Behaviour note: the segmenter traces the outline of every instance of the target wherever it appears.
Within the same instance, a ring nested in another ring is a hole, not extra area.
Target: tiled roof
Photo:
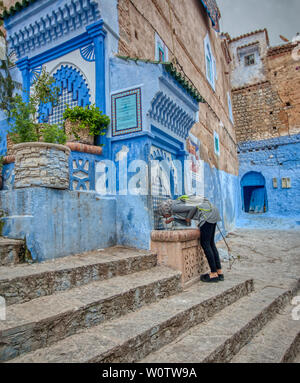
[[[289,43],[273,47],[271,47],[268,51],[267,55],[270,56],[276,55],[284,53],[289,52],[294,49],[297,44],[297,42],[291,42]],[[300,43],[299,41],[298,43]]]
[[[247,37],[260,33],[265,32],[267,40],[267,44],[269,45],[269,38],[267,29],[266,28],[264,29],[258,30],[250,32],[246,34],[241,35],[237,37],[230,39],[229,43],[234,42]]]

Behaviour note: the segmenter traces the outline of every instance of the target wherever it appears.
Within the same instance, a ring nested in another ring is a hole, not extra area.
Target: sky
[[[298,31],[300,34],[300,0],[216,0],[221,12],[222,17],[220,21],[221,31],[229,33],[232,38],[255,30],[267,28],[269,34],[271,46],[285,44],[278,36],[283,35],[291,41]]]

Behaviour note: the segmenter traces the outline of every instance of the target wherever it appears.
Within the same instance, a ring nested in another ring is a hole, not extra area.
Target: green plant
[[[84,129],[88,129],[90,135],[95,136],[104,135],[110,123],[110,118],[106,115],[101,112],[99,108],[94,105],[84,107],[76,106],[72,109],[68,107],[66,109],[64,112],[63,117],[65,121],[68,120],[73,123],[71,128],[73,134],[78,141],[80,138],[80,130]]]
[[[51,143],[66,144],[66,136],[62,128],[57,125],[54,125],[46,123],[37,123],[37,109],[41,103],[45,104],[50,102],[54,105],[57,104],[59,88],[54,86],[55,80],[43,69],[40,76],[33,85],[32,95],[30,95],[28,102],[24,102],[20,95],[16,95],[13,99],[12,107],[10,111],[9,118],[10,132],[8,133],[12,141],[16,144],[26,142],[37,142],[41,141]]]
[[[56,143],[64,145],[66,142],[66,135],[63,129],[61,129],[58,125],[52,124],[47,124],[43,123],[41,128],[40,131],[44,142],[52,143]]]
[[[30,99],[33,104],[37,109],[41,102],[43,104],[51,103],[56,106],[59,96],[59,91],[60,91],[59,87],[55,86],[55,79],[47,72],[45,68],[42,68],[42,71],[39,77],[35,81],[33,85],[33,91]]]
[[[9,135],[14,144],[25,142],[34,142],[39,141],[39,136],[37,126],[35,122],[34,117],[36,110],[35,106],[31,100],[27,103],[23,101],[21,95],[15,95],[13,106],[10,112],[10,117],[9,121],[10,129]]]

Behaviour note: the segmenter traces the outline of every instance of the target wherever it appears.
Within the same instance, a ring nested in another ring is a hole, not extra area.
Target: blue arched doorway
[[[249,172],[244,175],[241,181],[242,200],[243,206],[243,210],[247,213],[263,213],[267,212],[268,208],[267,192],[265,184],[266,184],[264,176],[260,173],[256,172]]]

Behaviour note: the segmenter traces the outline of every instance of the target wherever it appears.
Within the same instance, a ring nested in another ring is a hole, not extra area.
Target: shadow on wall
[[[266,182],[264,176],[260,173],[251,171],[244,175],[241,181],[242,204],[242,208],[244,212],[253,214],[266,213],[268,210],[268,203],[266,187]]]

